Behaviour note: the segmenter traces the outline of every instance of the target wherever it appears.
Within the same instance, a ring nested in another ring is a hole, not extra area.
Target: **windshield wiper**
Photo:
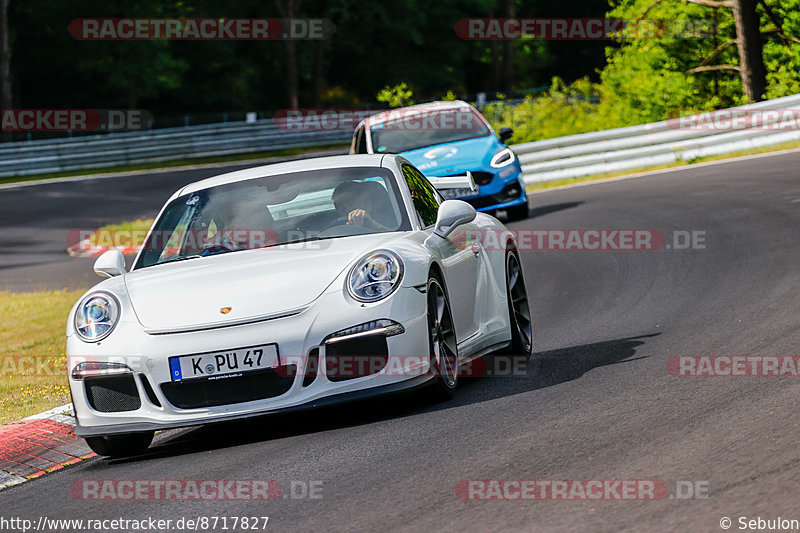
[[[256,248],[247,248],[240,250],[229,249],[217,251],[206,255],[198,254],[177,257],[177,258],[159,262],[154,264],[160,265],[192,259],[214,256],[232,252],[249,250],[253,250],[269,248],[290,244],[335,238],[337,236],[327,236],[325,237],[313,236],[311,237],[303,238],[277,243],[272,243]]]
[[[173,262],[177,262],[191,259],[200,258],[204,256],[197,254],[193,254],[195,255],[182,256],[172,259],[158,263],[159,264],[165,264]]]

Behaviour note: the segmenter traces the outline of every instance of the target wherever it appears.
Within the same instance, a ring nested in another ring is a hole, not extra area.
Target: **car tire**
[[[89,437],[85,439],[89,447],[98,455],[110,457],[126,457],[142,454],[150,445],[154,437],[154,432],[146,432],[107,436]]]
[[[506,217],[508,222],[512,222],[522,220],[528,218],[529,214],[529,208],[526,200],[526,203],[519,205],[506,208]]]
[[[508,351],[510,355],[524,357],[526,361],[530,359],[532,351],[532,327],[530,310],[520,258],[516,250],[511,249],[506,252],[506,287],[511,341]]]
[[[458,382],[458,357],[455,330],[449,300],[440,276],[432,273],[428,279],[426,293],[429,348],[431,360],[431,367],[434,377],[428,389],[429,394],[432,400],[437,402],[450,400],[454,397]]]

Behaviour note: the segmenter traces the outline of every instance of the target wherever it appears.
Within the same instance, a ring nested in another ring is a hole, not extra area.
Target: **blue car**
[[[441,101],[385,111],[362,120],[356,128],[351,144],[350,154],[394,153],[402,155],[427,176],[436,177],[463,175],[470,170],[479,190],[477,194],[458,198],[471,203],[478,211],[489,212],[504,211],[508,220],[518,220],[528,216],[528,204],[520,164],[514,152],[504,144],[514,133],[510,128],[502,128],[496,134],[487,121],[475,108],[462,101]]]

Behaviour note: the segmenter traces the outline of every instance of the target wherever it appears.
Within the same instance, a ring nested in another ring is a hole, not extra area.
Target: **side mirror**
[[[514,132],[512,128],[507,127],[503,127],[499,129],[498,133],[500,140],[504,143],[513,136]]]
[[[124,256],[120,250],[113,249],[107,251],[98,257],[98,258],[94,265],[94,270],[100,277],[113,277],[126,273],[126,269]]]
[[[440,206],[438,210],[437,218],[434,229],[434,233],[440,237],[445,238],[458,226],[473,221],[476,216],[476,212],[473,206],[461,200],[446,200]]]

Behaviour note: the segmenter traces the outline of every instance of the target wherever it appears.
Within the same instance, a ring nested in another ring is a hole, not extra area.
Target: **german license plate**
[[[172,381],[179,381],[202,378],[211,380],[235,377],[245,372],[273,368],[278,366],[278,352],[276,343],[260,346],[174,357],[169,358],[171,377]]]
[[[472,196],[476,194],[472,189],[468,188],[450,188],[438,190],[445,199],[455,199]]]

